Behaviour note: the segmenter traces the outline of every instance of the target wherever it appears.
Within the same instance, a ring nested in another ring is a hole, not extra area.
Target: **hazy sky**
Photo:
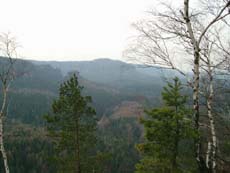
[[[9,31],[16,36],[18,41],[22,47],[19,52],[20,56],[30,58],[41,60],[79,60],[99,58],[114,58],[120,59],[122,55],[122,52],[128,43],[127,38],[132,35],[132,32],[130,24],[138,19],[146,13],[144,12],[154,5],[154,0],[4,0],[1,1],[0,18],[1,23],[0,28],[0,32],[7,32]]]

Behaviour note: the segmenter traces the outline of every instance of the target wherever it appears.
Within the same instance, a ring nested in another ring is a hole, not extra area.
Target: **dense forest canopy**
[[[124,74],[121,72],[119,76],[111,77],[108,82],[104,81],[93,81],[82,75],[80,70],[76,69],[79,73],[78,78],[80,85],[84,86],[83,95],[90,95],[92,98],[92,104],[96,111],[98,122],[98,142],[97,147],[102,156],[98,155],[100,161],[105,165],[103,169],[107,172],[130,172],[134,171],[134,164],[138,161],[139,157],[134,145],[142,139],[142,128],[138,121],[140,116],[142,116],[144,108],[154,105],[160,105],[161,100],[160,95],[161,88],[164,83],[164,77],[160,77],[163,72],[155,70],[156,80],[143,72],[134,65],[121,62],[116,62],[108,59],[106,60],[96,60],[96,64],[87,66],[83,69],[90,71],[95,75],[95,71],[91,69],[96,67],[100,61],[100,66],[106,66],[109,62],[114,69],[120,70],[120,66],[128,66],[132,71]],[[51,140],[48,137],[45,129],[46,123],[43,116],[51,110],[52,101],[58,97],[58,89],[61,83],[67,80],[73,69],[69,69],[68,73],[64,74],[57,67],[53,67],[52,64],[40,64],[27,61],[17,60],[16,67],[22,64],[28,69],[24,75],[14,80],[11,86],[8,100],[6,126],[6,146],[8,151],[10,151],[9,158],[9,163],[13,172],[30,172],[43,170],[43,172],[55,172],[56,168],[48,162],[51,159],[47,157],[53,152]],[[133,80],[133,71],[141,77],[150,80],[139,84],[137,79]],[[119,84],[111,86],[112,80],[116,81],[125,80],[127,84]],[[103,72],[110,73],[110,67]],[[74,62],[77,64],[85,62]],[[154,89],[160,92],[154,92],[153,89]],[[101,74],[96,77],[99,79]],[[22,157],[20,153],[24,153]]]
[[[139,154],[135,147],[136,144],[143,142],[143,126],[139,123],[140,117],[144,116],[144,109],[156,108],[162,105],[163,101],[160,94],[163,90],[163,86],[167,83],[165,77],[164,70],[152,70],[155,72],[154,76],[146,75],[146,72],[139,72],[142,70],[133,65],[119,62],[135,70],[143,78],[149,78],[149,82],[140,84],[145,87],[138,87],[138,92],[135,90],[137,86],[132,79],[134,77],[126,74],[116,77],[125,78],[127,83],[130,81],[131,85],[120,87],[110,85],[111,78],[108,84],[97,81],[92,81],[81,75],[81,71],[79,69],[78,78],[80,85],[84,86],[83,95],[88,95],[92,96],[92,105],[96,110],[98,122],[97,137],[98,142],[96,147],[98,152],[98,164],[103,165],[100,169],[106,172],[123,172],[125,173],[134,172],[136,164],[140,158]],[[6,140],[6,147],[9,152],[9,164],[13,172],[41,172],[54,172],[57,170],[52,161],[48,156],[55,152],[46,130],[46,123],[43,116],[51,110],[52,101],[58,97],[58,89],[61,83],[69,79],[69,73],[63,74],[58,68],[48,64],[41,64],[25,61],[24,63],[30,70],[23,76],[14,81],[11,88],[8,102],[6,132],[5,136]],[[220,125],[220,132],[225,131],[221,137],[221,144],[225,147],[221,149],[227,160],[229,153],[229,141],[223,135],[229,131]],[[225,100],[229,98],[223,90],[217,99],[216,104],[221,100]],[[227,115],[223,116],[224,120],[220,121],[228,127]],[[185,87],[181,92],[188,95],[191,91]],[[119,66],[115,62],[114,66],[119,72]],[[97,60],[102,66],[105,60]],[[189,97],[187,104],[191,106],[191,101]],[[92,65],[86,67],[91,71]],[[112,64],[114,60],[106,60]],[[225,112],[226,107],[220,110]],[[185,147],[182,152],[187,152]],[[165,69],[166,75],[169,71]],[[157,79],[153,78],[157,75]],[[226,105],[230,102],[226,101]],[[77,64],[82,62],[75,62]]]

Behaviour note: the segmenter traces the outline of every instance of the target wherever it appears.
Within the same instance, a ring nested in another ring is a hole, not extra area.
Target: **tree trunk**
[[[179,135],[179,126],[178,128],[179,124],[178,120],[177,119],[177,123],[176,127],[177,127],[176,131],[176,135],[174,143],[174,148],[172,162],[172,168],[173,172],[177,172],[178,166],[177,162],[178,150]]]
[[[216,173],[216,158],[217,142],[215,126],[213,113],[212,112],[212,104],[214,91],[213,90],[213,79],[211,67],[210,61],[208,61],[209,65],[208,63],[209,83],[209,95],[207,99],[207,110],[210,127],[211,137],[211,141],[208,142],[209,145],[207,151],[206,161],[206,165],[210,171],[210,172],[215,173]]]
[[[81,173],[80,162],[80,150],[79,135],[79,119],[77,116],[76,125],[76,173]]]
[[[194,67],[193,71],[194,75],[193,82],[193,106],[194,114],[195,128],[198,133],[200,132],[199,117],[199,79],[200,71],[199,73],[200,57],[200,51],[198,43],[194,35],[193,29],[190,21],[189,10],[189,0],[184,0],[184,21],[185,19],[187,29],[190,36],[191,42],[193,46],[194,50]],[[201,141],[200,137],[198,137],[195,142],[196,150],[195,155],[199,170],[199,172],[203,173],[207,171],[206,165],[204,159],[201,154]]]
[[[199,50],[196,49],[194,55],[194,74],[193,91],[193,108],[194,114],[195,128],[198,134],[199,132],[200,134],[199,116],[200,116],[199,109],[199,76],[200,74],[199,69],[199,65],[200,57]],[[195,156],[198,164],[199,170],[202,173],[206,172],[207,168],[205,164],[204,158],[203,157],[201,153],[201,140],[200,135],[199,135],[195,141],[196,151],[196,152]]]
[[[179,135],[180,135],[179,128],[179,122],[177,118],[176,123],[176,134],[174,144],[174,148],[172,162],[172,168],[173,172],[177,172],[178,167],[177,162],[178,151]],[[175,113],[177,116],[178,112],[178,108],[176,105],[175,109]],[[175,103],[177,103],[177,99],[175,99]],[[175,84],[176,86],[176,83]]]
[[[5,173],[9,173],[9,169],[7,159],[7,155],[4,147],[3,132],[3,117],[5,116],[3,116],[6,104],[7,92],[7,86],[6,88],[3,84],[2,89],[3,87],[3,99],[0,115],[0,149],[2,156],[4,164]]]

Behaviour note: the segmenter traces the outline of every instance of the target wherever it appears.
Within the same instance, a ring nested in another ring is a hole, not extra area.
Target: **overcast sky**
[[[45,60],[84,60],[98,58],[107,58],[120,59],[122,55],[122,52],[128,43],[127,39],[132,35],[131,23],[136,21],[144,15],[146,10],[150,9],[154,5],[154,0],[5,0],[1,1],[0,18],[1,23],[0,28],[0,32],[7,32],[9,31],[16,36],[18,41],[22,47],[19,52],[20,56],[32,59]]]

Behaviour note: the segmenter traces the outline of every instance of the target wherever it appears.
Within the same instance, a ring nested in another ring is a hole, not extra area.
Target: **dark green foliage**
[[[136,173],[148,173],[152,172],[167,173],[188,172],[192,167],[191,155],[184,156],[182,152],[186,152],[182,147],[181,149],[181,144],[190,141],[196,136],[194,131],[192,127],[192,122],[189,117],[190,111],[185,107],[186,101],[186,97],[180,94],[182,89],[181,84],[176,77],[173,84],[169,83],[164,89],[162,93],[162,96],[165,103],[165,107],[163,107],[147,111],[146,110],[147,118],[141,119],[141,123],[144,125],[145,131],[145,142],[137,145],[137,149],[143,154],[143,158],[136,166]],[[191,161],[190,166],[186,168],[186,163],[187,159]]]
[[[106,167],[107,169],[106,173],[130,173],[134,172],[135,168],[134,166],[136,162],[137,162],[139,158],[138,153],[135,149],[135,143],[140,141],[141,134],[142,132],[139,125],[138,124],[137,119],[131,118],[122,118],[118,119],[112,120],[110,125],[104,128],[101,128],[99,131],[104,145],[103,146],[102,151],[109,153],[111,157],[108,161]]]
[[[46,158],[53,153],[52,147],[51,143],[46,136],[44,129],[40,128],[35,128],[31,126],[19,123],[6,122],[7,125],[5,129],[5,133],[4,138],[5,138],[7,154],[8,155],[10,171],[13,173],[55,173],[56,171],[55,167],[51,165],[47,162]],[[3,169],[2,161],[1,159],[0,172],[4,172]]]
[[[14,121],[18,121],[19,120],[23,123],[32,125],[37,126],[43,126],[44,124],[44,120],[42,116],[50,110],[50,106],[53,100],[54,96],[43,93],[29,92],[24,91],[26,92],[16,93],[10,93],[10,96],[8,102],[8,109],[7,116],[8,120]]]
[[[174,83],[167,83],[167,86],[163,87],[162,97],[164,101],[166,106],[171,106],[175,108],[176,109],[180,109],[180,111],[188,111],[184,109],[187,100],[187,96],[181,95],[181,90],[183,89],[181,83],[178,78],[174,78]]]
[[[88,65],[84,66],[79,62],[79,66],[73,66],[72,70],[80,72],[79,83],[85,87],[82,91],[82,95],[90,95],[93,99],[92,105],[96,108],[98,120],[104,116],[108,118],[110,122],[105,128],[100,126],[98,128],[96,150],[95,148],[90,151],[91,156],[86,164],[91,168],[96,164],[94,171],[96,173],[133,173],[135,169],[135,164],[140,158],[138,152],[134,147],[136,143],[140,143],[142,138],[143,132],[141,126],[136,118],[127,118],[125,114],[119,119],[114,119],[112,116],[114,109],[124,101],[136,101],[146,107],[161,106],[160,91],[162,84],[160,81],[160,71],[151,70],[147,73],[142,74],[143,70],[148,70],[148,68],[131,68],[127,69],[122,67],[123,71],[122,73],[119,65],[112,70],[106,63],[97,74],[99,65],[92,63],[92,67],[88,68]],[[54,156],[53,145],[48,137],[45,135],[46,131],[41,130],[45,124],[43,117],[44,113],[49,112],[54,98],[58,98],[58,86],[61,81],[65,80],[60,72],[59,68],[62,67],[64,62],[56,62],[59,64],[58,68],[54,68],[48,65],[36,65],[26,61],[21,62],[17,61],[17,71],[23,72],[25,75],[17,77],[12,84],[10,89],[7,110],[7,118],[12,124],[4,130],[9,158],[10,169],[16,173],[38,173],[43,172],[56,173],[60,162],[53,157],[50,161],[54,161],[55,165],[47,161],[47,157]],[[188,156],[188,159],[182,161],[185,169],[191,165],[192,152],[191,141],[187,140],[180,141],[180,155]],[[70,65],[74,62],[69,62],[66,66],[68,73]],[[228,151],[229,144],[225,142],[226,148],[224,151]],[[16,122],[20,123],[21,128],[14,124]],[[225,152],[228,159],[229,154]]]
[[[90,105],[91,101],[91,97],[81,95],[82,87],[78,83],[77,76],[73,75],[70,79],[62,84],[59,91],[59,97],[53,102],[52,109],[53,113],[46,116],[47,124],[48,131],[50,136],[53,140],[56,152],[54,159],[58,168],[58,172],[68,172],[68,173],[81,171],[81,173],[87,173],[93,170],[95,165],[94,164],[95,149],[96,139],[95,135],[96,127],[96,122],[95,111]]]

